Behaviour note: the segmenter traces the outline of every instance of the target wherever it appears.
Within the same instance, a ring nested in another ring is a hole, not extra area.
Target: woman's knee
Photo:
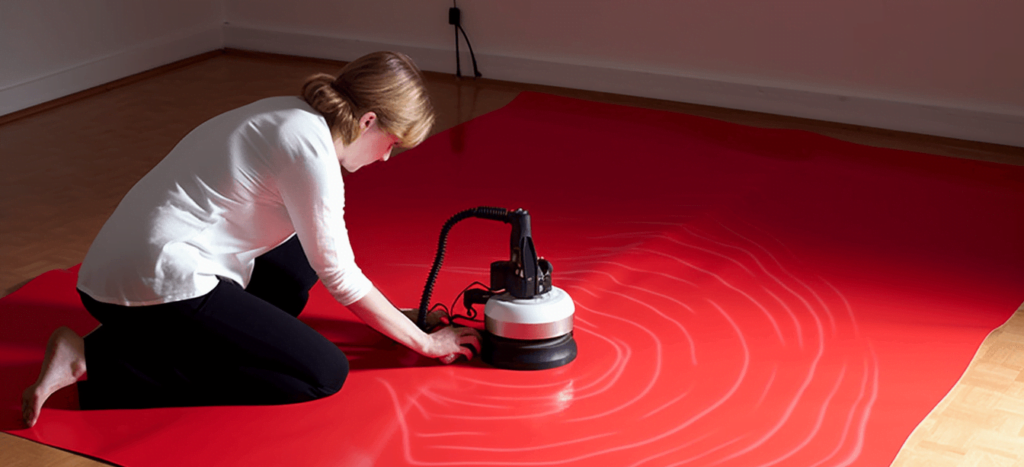
[[[325,361],[321,366],[316,377],[316,381],[312,388],[312,392],[315,399],[326,397],[334,394],[340,391],[346,380],[349,372],[349,363],[344,353],[338,350],[335,355]]]
[[[298,316],[308,301],[309,292],[318,280],[318,276],[309,264],[297,236],[256,259],[253,273],[245,290],[294,316]]]

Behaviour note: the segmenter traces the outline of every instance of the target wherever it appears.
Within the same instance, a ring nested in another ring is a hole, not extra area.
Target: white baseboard
[[[963,108],[940,103],[915,102],[840,94],[832,92],[745,83],[735,81],[552,62],[496,55],[478,54],[477,59],[485,78],[621,94],[783,115],[968,140],[1024,147],[1024,111],[1010,114],[1000,110]],[[452,50],[374,42],[312,34],[271,30],[229,24],[224,26],[224,46],[230,48],[347,61],[376,50],[394,50],[409,54],[423,70],[452,73],[455,67]],[[472,67],[467,54],[462,61],[463,75],[472,77]]]
[[[207,52],[223,48],[223,30],[220,23],[175,34],[139,44],[57,71],[0,89],[0,115],[4,115],[113,81],[170,63]]]

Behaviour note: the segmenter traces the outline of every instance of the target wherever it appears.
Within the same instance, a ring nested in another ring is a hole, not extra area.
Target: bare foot
[[[23,418],[26,426],[31,427],[36,423],[44,403],[53,393],[76,382],[86,371],[84,340],[70,329],[66,327],[61,327],[54,331],[49,340],[46,351],[40,375],[36,383],[28,387],[23,393],[22,405],[23,409]]]

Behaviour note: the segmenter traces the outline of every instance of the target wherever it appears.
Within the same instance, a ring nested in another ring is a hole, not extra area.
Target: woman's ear
[[[375,113],[371,111],[372,112],[367,112],[360,117],[359,127],[361,132],[366,131],[376,121],[377,117]]]

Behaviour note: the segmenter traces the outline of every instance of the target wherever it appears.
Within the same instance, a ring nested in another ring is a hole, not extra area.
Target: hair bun
[[[345,112],[351,108],[346,98],[334,86],[335,77],[324,73],[319,73],[309,77],[303,86],[302,93],[304,100],[327,120],[328,125],[334,133],[340,122],[339,119],[343,119],[352,112]]]

